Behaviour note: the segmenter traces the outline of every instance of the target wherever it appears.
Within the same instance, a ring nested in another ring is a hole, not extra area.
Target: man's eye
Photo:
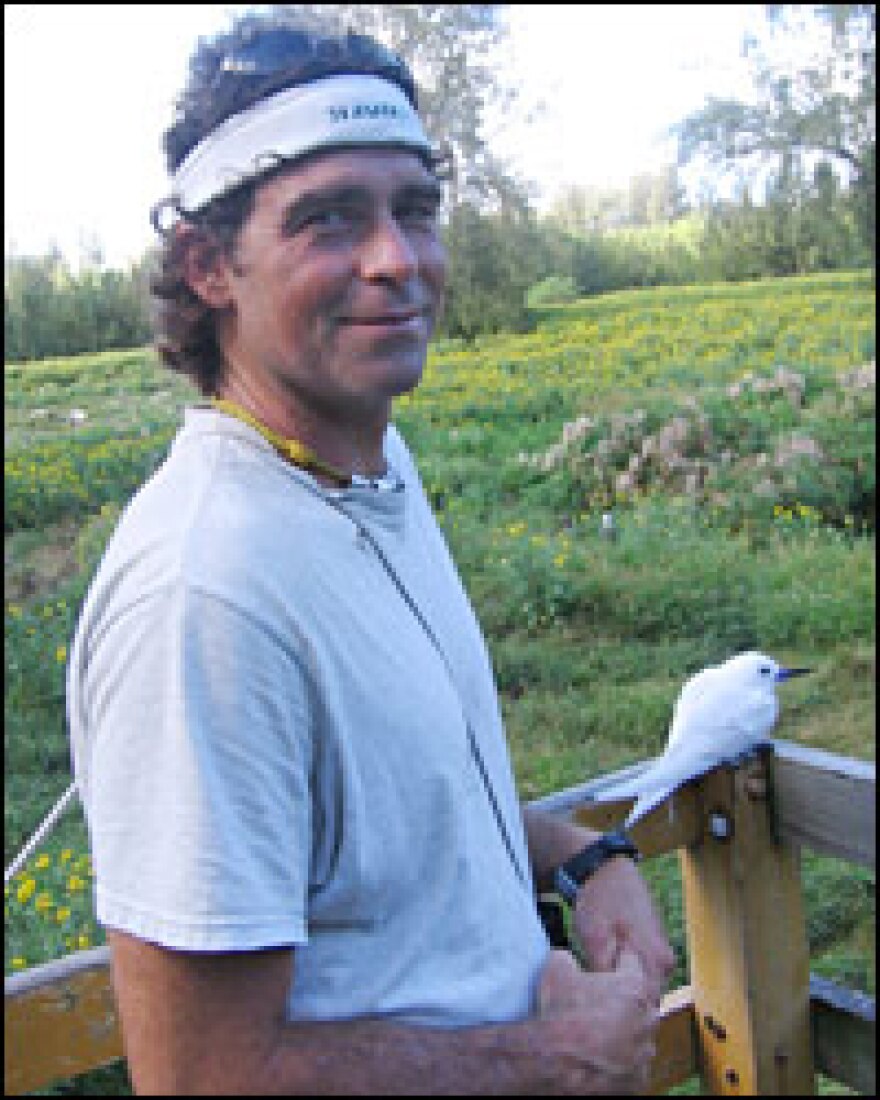
[[[308,218],[307,223],[316,229],[337,230],[345,228],[351,225],[355,218],[354,212],[341,208],[328,208],[328,209],[316,211]]]
[[[432,203],[415,203],[402,209],[399,214],[400,217],[406,220],[433,225],[436,221],[438,210],[437,206]]]
[[[284,223],[284,234],[290,236],[306,231],[330,233],[341,232],[350,228],[356,218],[356,214],[350,209],[339,206],[330,206],[319,208],[292,214]]]

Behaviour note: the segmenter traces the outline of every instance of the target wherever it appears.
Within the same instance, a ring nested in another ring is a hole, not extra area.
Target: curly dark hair
[[[229,31],[208,39],[200,39],[191,58],[187,85],[176,103],[176,119],[164,134],[163,144],[168,170],[172,174],[196,145],[227,118],[284,89],[322,77],[343,74],[378,75],[400,86],[414,108],[418,109],[416,84],[404,61],[369,36],[308,23],[295,14],[282,12],[269,15],[249,13],[236,19]],[[214,310],[197,297],[184,279],[183,262],[193,239],[161,225],[163,202],[152,211],[152,221],[163,242],[150,283],[156,350],[166,366],[190,377],[204,396],[215,396],[222,380],[224,361],[216,336]],[[239,231],[252,212],[257,188],[289,165],[288,161],[212,200],[194,213],[174,208],[177,217],[231,259]],[[447,161],[443,155],[427,156],[428,166],[440,176]]]

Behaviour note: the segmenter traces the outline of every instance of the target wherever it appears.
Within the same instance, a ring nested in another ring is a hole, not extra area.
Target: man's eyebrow
[[[439,205],[442,201],[443,195],[443,190],[439,183],[433,182],[413,182],[400,187],[399,196],[404,197],[409,199],[416,198],[433,201]]]
[[[282,224],[289,225],[310,213],[314,210],[334,204],[350,204],[363,201],[366,193],[364,188],[354,185],[342,185],[340,186],[331,186],[305,191],[284,206],[282,213]]]

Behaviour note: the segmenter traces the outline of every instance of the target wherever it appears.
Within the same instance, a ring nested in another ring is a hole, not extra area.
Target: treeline
[[[827,164],[819,164],[810,179],[793,178],[773,188],[759,205],[744,190],[736,201],[717,202],[692,211],[685,206],[672,169],[653,178],[643,176],[619,191],[571,188],[548,214],[540,218],[528,203],[513,200],[494,213],[481,212],[473,203],[461,203],[452,210],[443,231],[450,257],[450,275],[442,334],[472,339],[481,333],[527,330],[534,307],[545,302],[636,287],[750,279],[869,267],[873,256],[856,209],[857,196],[842,187]],[[43,257],[5,257],[5,355],[7,362],[143,345],[151,340],[148,282],[151,254],[124,272],[103,267],[98,256],[74,274],[57,250]]]
[[[771,188],[760,205],[744,189],[737,200],[717,201],[689,211],[680,198],[651,208],[633,200],[633,188],[600,193],[573,188],[548,215],[539,219],[528,206],[486,215],[467,205],[454,210],[447,232],[450,255],[450,279],[444,328],[447,334],[471,338],[482,332],[527,330],[533,305],[637,287],[728,281],[871,267],[874,254],[858,209],[860,195],[842,187],[827,164],[820,164],[809,179],[793,178]],[[668,172],[656,179],[655,195],[677,195]],[[640,177],[640,194],[650,194],[645,177]]]
[[[6,256],[4,276],[4,332],[6,361],[18,361],[145,345],[151,338],[146,259],[124,271],[104,267],[98,255],[74,273],[60,251],[53,249],[43,256]]]

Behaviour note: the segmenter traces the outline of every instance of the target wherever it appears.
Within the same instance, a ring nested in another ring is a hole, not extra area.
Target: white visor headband
[[[172,198],[182,212],[194,212],[227,191],[266,172],[281,161],[323,148],[354,145],[396,145],[429,152],[432,147],[416,112],[398,85],[374,75],[336,75],[284,90],[227,119],[199,143],[184,160],[172,177]]]

